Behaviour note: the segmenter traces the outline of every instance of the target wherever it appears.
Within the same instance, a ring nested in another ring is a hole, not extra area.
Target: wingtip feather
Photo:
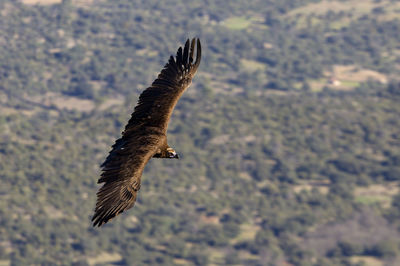
[[[183,58],[182,47],[179,47],[179,48],[176,55],[176,62],[177,66],[180,70],[181,71],[184,69],[182,68]]]
[[[194,52],[195,43],[195,39],[194,37],[191,41],[190,51],[189,60],[189,64],[192,64],[194,59],[193,60]]]
[[[189,59],[188,61],[189,51],[189,47],[190,43],[188,38],[187,40],[184,47],[183,58],[183,64],[186,70],[187,67],[188,69],[188,65]]]
[[[201,43],[199,38],[197,38],[197,47],[196,60],[194,64],[196,67],[196,69],[199,65],[201,60]]]

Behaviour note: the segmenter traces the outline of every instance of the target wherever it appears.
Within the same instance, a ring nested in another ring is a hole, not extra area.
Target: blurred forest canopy
[[[51,0],[2,0],[0,7],[0,265],[320,265],[400,265],[400,105],[400,2],[392,0],[337,1],[299,0],[205,1]],[[172,52],[188,38],[199,37],[202,41],[204,58],[192,86],[179,101],[169,126],[169,143],[181,154],[182,160],[151,160],[144,172],[137,206],[100,229],[91,229],[90,216],[94,208],[100,164],[125,125],[141,91],[152,82]]]

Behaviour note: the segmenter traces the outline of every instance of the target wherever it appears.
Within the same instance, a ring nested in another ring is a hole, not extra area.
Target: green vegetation
[[[232,30],[240,30],[248,28],[251,24],[252,23],[251,19],[249,19],[245,17],[232,17],[223,21],[222,24],[228,28]]]
[[[396,265],[399,260],[400,196],[399,192],[400,170],[400,84],[397,78],[400,74],[400,20],[398,2],[388,0],[369,1],[361,7],[359,1],[224,1],[190,2],[178,0],[140,2],[124,0],[82,1],[63,0],[56,4],[28,5],[18,1],[0,1],[0,177],[0,265],[334,265]],[[204,58],[192,86],[179,101],[169,126],[169,142],[181,156],[181,160],[151,160],[144,172],[136,206],[99,230],[91,228],[90,221],[95,202],[100,165],[129,118],[139,94],[154,78],[171,53],[189,37],[201,37],[204,50]]]

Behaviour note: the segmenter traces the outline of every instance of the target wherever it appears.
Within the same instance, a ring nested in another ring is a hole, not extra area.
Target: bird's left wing
[[[175,57],[171,56],[168,62],[164,67],[161,72],[151,86],[144,90],[140,96],[138,103],[127,125],[127,129],[132,125],[142,124],[151,127],[156,127],[163,131],[166,134],[168,123],[173,110],[180,97],[186,88],[190,86],[192,79],[196,72],[199,66],[201,58],[201,44],[199,39],[194,39],[190,42],[188,38],[183,49],[180,46]],[[196,47],[196,57],[194,61],[195,45]]]

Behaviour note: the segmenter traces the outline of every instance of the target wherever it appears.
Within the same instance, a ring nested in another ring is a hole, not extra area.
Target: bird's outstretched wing
[[[102,173],[98,183],[104,183],[97,194],[97,201],[93,218],[93,226],[100,226],[119,214],[133,206],[136,200],[137,192],[140,188],[141,177],[144,167],[161,146],[166,144],[166,133],[168,122],[174,107],[183,92],[189,85],[200,63],[201,55],[201,47],[200,42],[197,38],[197,49],[195,63],[193,58],[196,42],[194,38],[191,42],[187,41],[183,50],[179,47],[176,57],[171,56],[168,62],[151,86],[140,95],[138,103],[121,137],[116,141],[102,166]]]
[[[165,134],[166,132],[170,116],[178,100],[187,87],[190,86],[192,78],[196,72],[201,60],[201,44],[199,39],[197,39],[197,44],[196,61],[194,62],[194,56],[196,41],[194,38],[190,43],[188,38],[182,51],[182,47],[179,48],[176,55],[176,59],[172,56],[164,67],[161,72],[151,86],[144,91],[139,97],[139,101],[128,123],[128,127],[131,125],[145,124],[149,126],[153,126],[162,129]]]

